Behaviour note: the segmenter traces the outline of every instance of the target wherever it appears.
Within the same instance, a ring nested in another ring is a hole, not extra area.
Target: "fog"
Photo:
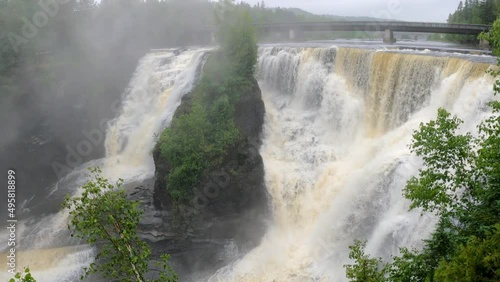
[[[213,31],[220,11],[216,1],[202,0],[0,0],[0,121],[2,128],[0,139],[0,169],[5,177],[10,168],[16,172],[17,197],[16,210],[18,219],[30,219],[27,229],[37,224],[36,220],[56,217],[67,192],[57,184],[73,170],[90,161],[103,158],[105,154],[104,138],[109,121],[118,116],[122,110],[122,94],[129,93],[128,99],[141,96],[134,92],[139,88],[129,84],[139,63],[143,64],[141,80],[145,85],[154,84],[156,77],[146,72],[160,65],[166,69],[177,58],[181,57],[176,66],[192,69],[190,81],[195,84],[211,49],[191,50],[186,47],[213,45]],[[189,241],[197,230],[186,230],[180,243],[172,239],[156,242],[155,256],[166,249],[174,250],[174,265],[181,274],[201,277],[216,270],[212,265],[224,266],[224,258],[212,259],[222,249],[236,257],[250,250],[237,246],[223,228],[210,226],[233,244],[214,242],[207,234],[207,240]],[[297,10],[281,9],[266,9],[260,6],[240,5],[247,9],[255,22],[273,23],[330,20],[357,20],[332,16],[319,16]],[[162,108],[173,91],[181,102],[181,95],[162,84],[151,92],[167,98],[156,100],[142,107],[123,103],[133,112],[127,122],[114,127],[121,142],[116,142],[115,151],[119,154],[131,139],[120,139],[122,131],[134,126],[142,129],[140,121],[133,125],[137,116],[145,116],[149,108]],[[377,40],[380,34],[360,31],[322,32],[300,32],[301,40],[328,40],[338,38],[359,38]],[[151,150],[158,141],[149,134],[155,130],[138,131],[133,140],[141,140],[142,135],[149,135],[151,146],[132,146],[130,156],[138,151],[150,161]],[[275,32],[257,30],[257,36],[262,42],[291,41],[288,29]],[[253,240],[263,230],[239,230],[240,226],[224,218],[215,218],[237,230]],[[146,60],[159,54],[146,55],[153,49],[176,48],[175,55]],[[143,224],[157,228],[155,220],[168,224],[156,210],[145,212],[151,221]],[[126,184],[155,186],[152,168],[146,179]],[[134,163],[132,158],[124,159],[117,156],[112,164]],[[0,206],[0,218],[6,218],[7,209],[5,200]],[[80,182],[65,179],[65,184],[81,187]],[[138,192],[144,198],[154,198],[144,189]],[[164,120],[155,120],[154,125],[163,126]],[[174,87],[174,78],[163,84]],[[264,187],[264,182],[248,184]],[[56,247],[48,243],[45,247],[50,249]],[[363,16],[378,17],[365,12]],[[183,52],[193,54],[182,57]],[[198,228],[210,228],[199,224]],[[207,273],[197,271],[204,268]],[[75,177],[84,178],[82,173]],[[139,107],[143,111],[133,111]],[[306,4],[300,7],[308,9]]]
[[[14,1],[1,0],[0,6],[0,115],[2,126],[2,135],[0,139],[0,156],[3,160],[1,169],[14,168],[19,174],[19,198],[29,199],[33,193],[39,195],[59,177],[68,171],[57,173],[52,165],[58,163],[66,165],[66,157],[71,149],[75,150],[80,141],[88,139],[84,133],[97,129],[103,131],[103,123],[116,116],[120,106],[120,97],[126,88],[139,59],[153,48],[165,48],[209,43],[194,32],[202,27],[213,24],[211,4],[202,0],[145,1],[135,0],[104,0],[100,2],[89,0],[74,1],[70,0]],[[79,163],[104,156],[104,148],[102,142],[83,155]]]

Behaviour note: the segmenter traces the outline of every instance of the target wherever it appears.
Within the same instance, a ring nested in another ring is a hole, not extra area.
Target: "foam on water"
[[[462,130],[471,130],[488,114],[486,104],[492,97],[492,79],[484,72],[491,66],[462,59],[389,52],[334,47],[330,48],[266,47],[260,49],[259,66],[260,82],[266,107],[265,129],[261,153],[264,158],[267,188],[271,196],[274,215],[273,222],[261,245],[239,260],[217,272],[209,281],[301,281],[343,281],[345,276],[344,264],[349,263],[348,254],[354,239],[368,240],[367,250],[370,254],[387,258],[398,253],[398,247],[422,247],[422,240],[432,232],[436,219],[428,215],[422,216],[418,210],[408,211],[409,203],[402,195],[402,189],[409,178],[417,174],[422,162],[410,153],[408,146],[413,132],[421,123],[436,117],[438,107],[444,107],[466,120]]]
[[[191,90],[199,74],[208,50],[204,49],[193,49],[191,50],[164,50],[146,55],[140,62],[128,89],[124,93],[120,112],[116,118],[108,124],[105,141],[106,158],[89,162],[76,169],[57,183],[47,197],[56,192],[77,195],[81,192],[80,188],[87,180],[87,168],[98,166],[103,170],[103,176],[113,181],[123,178],[126,184],[150,178],[154,175],[154,162],[151,154],[158,136],[165,127],[169,125],[183,95]],[[18,224],[17,266],[19,270],[28,265],[37,281],[57,282],[78,281],[84,267],[91,263],[95,254],[94,249],[86,245],[80,245],[79,241],[71,238],[67,230],[68,212],[62,211],[58,213],[41,217],[34,216]],[[2,270],[0,279],[5,281],[13,276]],[[2,238],[7,238],[7,233],[2,230]],[[1,257],[6,259],[6,253],[1,253]],[[0,252],[8,252],[3,248]]]

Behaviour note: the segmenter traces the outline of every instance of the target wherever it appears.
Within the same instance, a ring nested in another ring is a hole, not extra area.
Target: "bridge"
[[[279,23],[260,23],[254,25],[258,30],[266,32],[289,32],[290,40],[296,40],[298,33],[310,31],[355,31],[378,32],[384,32],[384,43],[395,43],[393,32],[407,32],[430,33],[473,35],[478,35],[482,32],[488,32],[492,27],[487,25],[463,24],[429,23],[421,22],[407,22],[385,21],[358,21],[346,22],[339,21],[335,22],[301,22]],[[487,42],[481,42],[483,45]]]

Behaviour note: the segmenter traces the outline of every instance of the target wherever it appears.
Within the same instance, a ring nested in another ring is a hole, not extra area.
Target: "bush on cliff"
[[[240,99],[240,94],[249,91],[255,82],[253,75],[257,58],[257,47],[255,33],[251,17],[247,11],[239,7],[226,3],[226,9],[219,21],[218,39],[220,44],[220,49],[210,55],[204,67],[202,79],[192,92],[189,99],[182,106],[187,113],[175,117],[170,127],[163,132],[155,149],[159,152],[161,162],[166,162],[169,166],[169,172],[166,178],[167,190],[171,198],[176,202],[187,202],[192,194],[192,189],[198,185],[204,172],[221,164],[229,149],[234,146],[240,138],[240,133],[234,121],[235,103]]]

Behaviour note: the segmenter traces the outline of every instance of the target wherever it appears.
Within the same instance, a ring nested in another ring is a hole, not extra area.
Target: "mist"
[[[0,94],[2,129],[0,141],[0,156],[4,161],[1,169],[16,168],[20,176],[20,198],[30,199],[32,194],[38,195],[75,167],[67,164],[67,157],[72,150],[76,151],[79,143],[88,139],[88,133],[98,131],[105,135],[106,122],[116,116],[120,112],[121,95],[126,89],[139,59],[152,49],[207,44],[206,39],[192,34],[201,27],[212,25],[212,6],[208,1],[198,0],[150,1],[128,0],[79,1],[56,0],[0,2],[1,15],[0,26],[0,66]],[[104,156],[104,143],[100,140],[85,152],[73,163],[80,164]],[[63,164],[64,169],[54,168],[54,164]]]
[[[500,10],[500,1],[478,2],[449,15],[449,1],[424,16],[431,4],[406,3],[397,16],[384,1],[367,1],[365,6],[354,11],[352,4],[327,1],[297,1],[167,0],[0,0],[0,160],[4,180],[15,171],[15,193],[8,187],[8,198],[15,198],[15,215],[19,245],[18,269],[34,261],[33,273],[37,281],[65,282],[77,280],[91,262],[105,266],[107,259],[94,258],[107,238],[92,241],[79,234],[73,223],[74,215],[61,206],[67,196],[75,198],[92,184],[87,167],[98,167],[98,174],[111,183],[123,181],[123,185],[104,185],[110,191],[124,191],[119,200],[133,204],[116,213],[114,204],[96,196],[88,200],[109,213],[87,216],[102,226],[108,223],[119,240],[131,233],[152,251],[152,255],[138,256],[139,265],[146,261],[145,276],[153,276],[165,270],[151,266],[163,254],[171,255],[170,265],[181,281],[324,281],[346,276],[344,267],[350,260],[349,250],[355,239],[366,240],[367,253],[385,260],[392,259],[401,247],[423,248],[422,240],[430,237],[439,218],[409,208],[410,202],[402,193],[406,181],[417,174],[422,163],[408,146],[419,125],[430,120],[439,108],[447,108],[454,114],[465,114],[465,129],[475,128],[486,115],[487,102],[491,100],[493,79],[487,74],[496,60],[491,51],[478,48],[476,32],[487,31]],[[380,29],[387,13],[394,20],[405,18],[414,6],[422,20],[448,18],[448,23],[474,23],[467,31],[460,27],[432,29],[453,34],[433,34],[421,29]],[[0,257],[9,252],[5,225],[12,216],[8,200],[0,204],[0,217],[8,220],[0,224]],[[98,273],[82,281],[106,281],[106,273]],[[116,214],[127,216],[133,214],[124,225],[115,224]],[[126,244],[131,265],[135,262],[130,245]],[[110,239],[116,252],[125,250]],[[279,8],[275,5],[294,5],[298,7]],[[0,271],[0,280],[11,275]]]

